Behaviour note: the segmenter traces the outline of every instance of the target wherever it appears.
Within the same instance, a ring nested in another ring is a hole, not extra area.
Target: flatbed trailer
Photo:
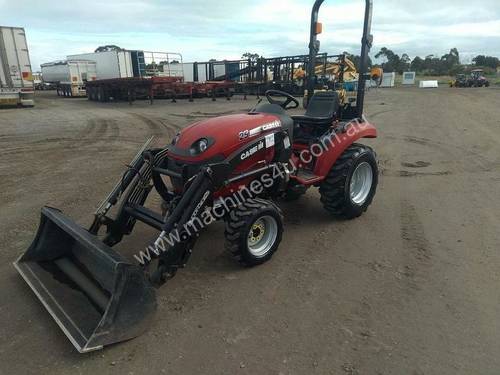
[[[227,81],[188,82],[181,81],[167,82],[162,82],[161,77],[153,77],[153,94],[154,98],[164,98],[171,99],[174,101],[179,98],[187,98],[191,101],[195,98],[211,97],[214,101],[216,97],[226,97],[227,99],[231,98],[235,91],[236,82]]]
[[[153,99],[152,84],[152,80],[147,78],[115,78],[113,79],[106,79],[87,82],[86,91],[87,89],[87,98],[92,101],[108,102],[112,99],[117,101],[124,100],[131,102],[137,99]]]
[[[234,94],[235,82],[230,81],[204,82],[184,82],[182,77],[166,77],[158,76],[149,78],[121,78],[98,80],[87,82],[87,96],[89,100],[94,101],[107,102],[111,100],[132,102],[137,99],[148,99],[152,103],[154,99],[160,98],[176,100],[182,98],[188,98],[191,102],[194,98],[205,97],[212,97],[212,99],[223,96],[229,99]]]

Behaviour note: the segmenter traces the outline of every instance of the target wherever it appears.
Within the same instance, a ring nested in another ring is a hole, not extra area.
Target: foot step
[[[303,169],[299,170],[296,176],[297,180],[302,183],[306,183],[309,184],[322,180],[322,178],[307,170]]]

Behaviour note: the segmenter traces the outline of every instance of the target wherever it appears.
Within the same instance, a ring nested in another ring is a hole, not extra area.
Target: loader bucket
[[[155,291],[140,268],[125,261],[119,254],[96,237],[54,208],[44,207],[41,213],[41,220],[37,235],[30,248],[13,264],[73,344],[81,353],[99,349],[106,345],[136,337],[145,331],[156,308]]]

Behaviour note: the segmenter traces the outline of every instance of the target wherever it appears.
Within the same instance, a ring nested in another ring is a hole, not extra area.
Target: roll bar
[[[373,0],[365,0],[365,11],[363,31],[361,42],[360,65],[358,82],[357,99],[356,105],[357,111],[357,117],[361,118],[363,114],[364,100],[366,84],[366,76],[368,65],[368,55],[373,43],[373,36],[371,33],[372,11],[373,7]],[[307,72],[307,92],[308,90],[307,101],[313,96],[309,93],[314,93],[315,84],[314,79],[316,56],[320,49],[320,43],[317,38],[318,33],[318,21],[319,9],[325,0],[316,0],[313,6],[311,14],[310,36],[309,49],[309,62]]]

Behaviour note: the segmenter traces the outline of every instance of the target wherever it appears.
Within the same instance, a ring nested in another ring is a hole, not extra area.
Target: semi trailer
[[[96,64],[96,79],[98,80],[122,78],[128,78],[141,76],[140,57],[141,51],[114,50],[112,51],[108,51],[70,55],[66,56],[68,60],[82,60],[91,61]]]
[[[0,105],[19,105],[29,107],[34,105],[34,88],[31,65],[28,47],[24,28],[18,27],[10,27],[0,26]]]
[[[41,65],[43,80],[46,83],[51,84],[56,86],[57,94],[59,96],[73,97],[86,96],[86,86],[88,81],[96,81],[96,64],[94,61],[82,60],[66,60],[64,61],[59,61],[43,64]]]
[[[97,66],[97,80],[104,80],[126,78],[140,78],[158,76],[162,76],[183,77],[182,55],[178,53],[160,52],[153,52],[138,50],[113,50],[111,51],[88,53],[67,56],[67,60],[83,60],[94,61]]]

